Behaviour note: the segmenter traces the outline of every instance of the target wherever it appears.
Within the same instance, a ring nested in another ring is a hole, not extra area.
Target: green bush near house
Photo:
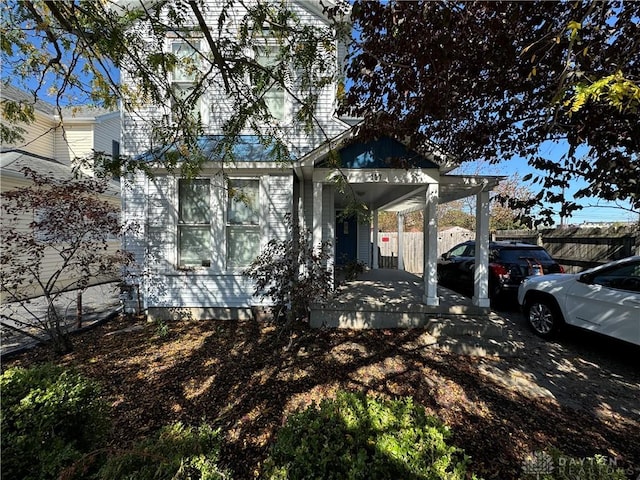
[[[1,479],[45,480],[57,478],[62,470],[71,465],[85,454],[101,446],[105,438],[109,425],[107,404],[101,399],[99,385],[81,375],[50,364],[27,368],[10,368],[0,376],[0,386],[2,394],[2,404],[0,410],[0,420],[2,435],[1,460]]]
[[[186,426],[181,423],[175,423],[164,427],[153,437],[142,441],[127,451],[115,455],[109,458],[98,474],[98,480],[217,480],[231,478],[218,465],[221,440],[220,432],[205,424],[196,427]]]
[[[446,443],[451,433],[439,419],[427,415],[422,407],[414,404],[411,398],[388,400],[357,393],[340,392],[334,400],[327,400],[292,414],[279,432],[265,467],[265,478],[288,480],[313,478],[318,480],[327,479],[446,479],[450,480],[466,478],[468,459],[462,450]]]

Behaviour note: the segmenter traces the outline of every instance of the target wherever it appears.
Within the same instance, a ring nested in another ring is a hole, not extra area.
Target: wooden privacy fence
[[[403,250],[404,270],[416,274],[422,274],[424,266],[423,245],[424,240],[422,232],[403,232]],[[379,264],[381,268],[397,268],[398,262],[398,232],[380,232],[378,237],[379,255]],[[438,255],[441,255],[456,245],[462,242],[475,239],[475,233],[465,229],[449,229],[438,233],[438,239],[437,243],[438,251]]]
[[[495,240],[505,240],[522,241],[543,246],[565,269],[569,273],[575,273],[600,264],[634,255],[640,255],[640,225],[603,228],[591,228],[567,227],[534,231],[521,230],[503,231],[495,232],[494,236]]]
[[[540,230],[509,230],[492,232],[492,240],[506,240],[541,245],[563,266],[568,273],[574,273],[590,267],[632,255],[640,255],[640,226],[635,225],[627,227],[589,228],[570,227]],[[416,274],[423,274],[423,232],[404,232],[403,237],[403,250],[404,270]],[[378,240],[380,260],[379,264],[381,268],[398,268],[398,232],[380,232]],[[451,229],[438,232],[438,256],[459,243],[475,239],[475,233],[462,229]]]

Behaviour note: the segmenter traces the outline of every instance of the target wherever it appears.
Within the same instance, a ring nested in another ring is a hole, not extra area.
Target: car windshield
[[[500,253],[500,257],[502,261],[509,262],[516,262],[521,261],[527,259],[533,259],[541,261],[552,261],[552,259],[548,253],[542,248],[537,249],[533,248],[531,249],[502,249]]]

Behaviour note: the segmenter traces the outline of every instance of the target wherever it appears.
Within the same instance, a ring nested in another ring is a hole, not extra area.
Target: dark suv
[[[528,276],[552,273],[564,273],[563,269],[547,252],[543,247],[530,244],[505,241],[489,242],[489,296],[494,300],[509,292],[516,293],[521,282]],[[438,279],[442,285],[467,292],[473,292],[473,288],[475,264],[475,241],[467,241],[456,246],[443,255],[438,262]]]

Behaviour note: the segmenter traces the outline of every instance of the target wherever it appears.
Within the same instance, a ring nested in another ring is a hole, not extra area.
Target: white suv
[[[546,338],[550,337],[565,323],[597,332],[635,344],[640,346],[640,256],[633,256],[586,270],[579,274],[554,274],[527,278],[520,286],[518,292],[518,301],[529,324],[538,335]]]

